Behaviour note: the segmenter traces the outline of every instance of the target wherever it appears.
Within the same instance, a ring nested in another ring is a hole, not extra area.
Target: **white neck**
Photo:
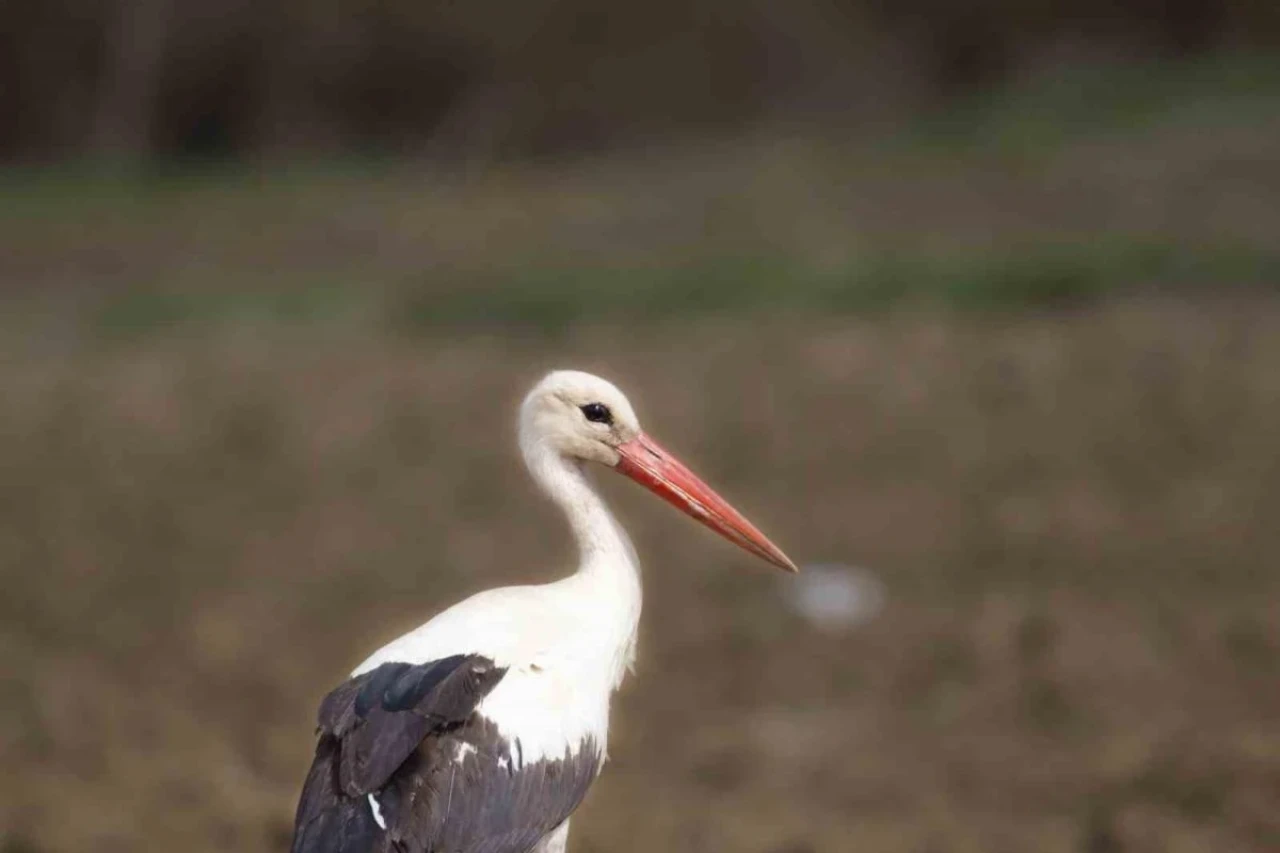
[[[543,443],[521,441],[526,463],[536,483],[564,511],[579,552],[579,565],[574,575],[549,586],[568,598],[580,618],[574,630],[593,633],[597,651],[603,653],[613,687],[617,685],[633,661],[635,640],[642,598],[638,561],[628,537],[589,482],[580,462],[567,459]]]
[[[536,442],[522,442],[522,449],[527,467],[539,487],[563,512],[568,522],[579,553],[578,574],[608,570],[638,575],[637,561],[630,541],[604,502],[591,485],[579,461],[566,458],[545,444]]]

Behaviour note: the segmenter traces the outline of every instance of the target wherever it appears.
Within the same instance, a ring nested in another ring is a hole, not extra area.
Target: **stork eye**
[[[583,405],[580,408],[587,420],[594,423],[599,423],[611,425],[613,421],[612,415],[608,407],[601,403],[596,402]]]

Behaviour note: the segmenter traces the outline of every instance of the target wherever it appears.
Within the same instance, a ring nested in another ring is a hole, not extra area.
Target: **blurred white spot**
[[[886,593],[884,583],[868,570],[840,564],[804,565],[799,575],[788,580],[784,587],[791,607],[817,629],[833,632],[845,630],[874,618],[884,608]]]
[[[376,823],[384,830],[388,827],[383,817],[379,804],[373,794],[368,794],[367,798],[371,809],[372,815]]]

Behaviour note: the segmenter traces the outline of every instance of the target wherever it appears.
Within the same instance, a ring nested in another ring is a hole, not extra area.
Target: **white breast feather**
[[[640,598],[628,590],[603,596],[598,578],[578,575],[544,586],[507,587],[479,593],[448,609],[424,625],[379,649],[352,673],[357,676],[387,662],[423,663],[456,654],[482,654],[509,671],[478,708],[479,713],[493,722],[512,745],[511,761],[529,763],[545,758],[555,760],[577,751],[589,736],[602,753],[606,749],[610,697],[632,662]]]

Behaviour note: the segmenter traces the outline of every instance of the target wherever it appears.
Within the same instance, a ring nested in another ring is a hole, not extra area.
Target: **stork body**
[[[629,402],[613,385],[587,374],[565,371],[549,374],[525,399],[519,420],[523,458],[538,485],[566,513],[580,556],[576,572],[549,584],[500,588],[473,595],[374,653],[322,702],[319,717],[320,742],[298,808],[292,853],[560,853],[565,849],[569,818],[602,768],[606,753],[610,699],[633,662],[641,599],[639,565],[628,538],[587,479],[584,462],[600,462],[632,477],[752,552],[793,571],[795,566],[750,524],[640,431]]]

